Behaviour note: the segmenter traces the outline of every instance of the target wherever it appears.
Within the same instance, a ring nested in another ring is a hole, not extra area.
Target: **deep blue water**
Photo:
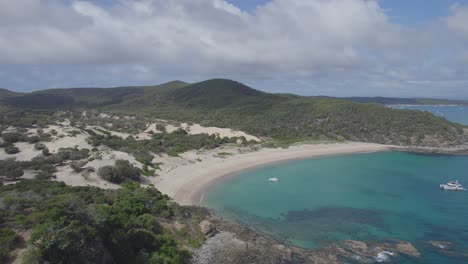
[[[458,258],[442,254],[428,244],[429,240],[449,241],[455,244],[457,254],[461,252],[468,253],[468,192],[448,192],[439,190],[439,184],[456,178],[468,186],[468,156],[426,155],[395,152],[383,152],[379,153],[350,155],[294,161],[243,172],[237,176],[222,181],[205,193],[205,205],[216,210],[223,216],[242,222],[259,231],[267,233],[285,242],[306,248],[317,249],[330,243],[347,239],[374,241],[391,238],[406,240],[414,244],[422,254],[421,260],[399,259],[400,263],[446,263],[455,264],[468,263],[468,258]],[[279,183],[267,182],[270,177],[279,177]]]
[[[459,122],[457,123],[468,125],[468,106],[458,106],[452,105],[454,106],[431,105],[395,105],[391,108],[400,109],[408,109],[426,111],[430,112],[438,116],[440,116],[454,122]]]

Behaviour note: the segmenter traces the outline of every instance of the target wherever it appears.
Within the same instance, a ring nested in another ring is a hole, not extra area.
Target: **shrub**
[[[19,243],[20,239],[20,237],[10,228],[6,227],[4,228],[0,228],[0,262],[3,263],[7,261],[10,251]]]
[[[145,165],[151,165],[152,163],[153,157],[154,159],[153,155],[149,154],[150,153],[139,151],[141,152],[136,153],[135,156],[136,160]]]
[[[12,143],[6,142],[0,142],[0,148],[2,148],[6,147],[10,145],[12,145]]]
[[[52,173],[56,172],[57,170],[55,166],[51,164],[45,164],[41,166],[40,169],[42,171]]]
[[[39,173],[35,175],[35,179],[40,180],[48,180],[53,178],[57,178],[56,177],[52,172],[44,171],[43,171],[39,172]]]
[[[6,149],[4,149],[7,154],[15,154],[20,152],[20,150],[16,147],[14,145],[10,145],[6,147],[4,148]]]
[[[9,170],[5,173],[5,176],[9,179],[13,180],[17,180],[19,178],[24,175],[24,172],[22,168],[16,167]]]
[[[48,148],[46,147],[45,146],[42,150],[42,154],[45,156],[51,155],[50,154],[50,152]]]
[[[42,140],[50,140],[52,136],[51,134],[47,133],[42,133],[44,134],[40,134],[41,141]]]
[[[36,136],[29,136],[31,137],[27,137],[26,140],[27,142],[32,143],[30,144],[36,143],[40,141],[40,137]]]
[[[94,172],[95,171],[93,167],[89,167],[85,168],[83,172],[81,174],[85,179],[89,179],[91,172]]]
[[[121,183],[125,181],[138,181],[140,176],[140,170],[132,165],[131,165],[129,161],[123,160],[118,160],[115,162],[115,166],[107,166],[101,167],[98,171],[98,175],[102,178],[113,183],[117,183],[117,184]]]
[[[35,149],[37,150],[41,150],[47,147],[43,144],[41,143],[36,143],[34,146]]]
[[[114,175],[114,166],[106,166],[99,168],[98,173],[99,176],[105,180],[112,182],[120,182],[124,180],[116,177],[116,175]]]
[[[75,148],[63,148],[59,150],[57,154],[58,155],[65,160],[77,160],[86,159],[88,156],[90,151],[89,150],[84,148],[80,150],[79,150]]]
[[[83,171],[85,169],[81,168],[85,165],[86,165],[87,161],[81,160],[79,161],[75,161],[70,164],[70,166],[74,171],[78,173]]]
[[[2,139],[6,142],[11,143],[15,143],[19,141],[21,141],[25,138],[22,135],[22,134],[15,132],[10,132],[2,134]]]
[[[156,128],[157,130],[162,132],[165,133],[166,131],[166,126],[162,124],[158,124],[160,123],[156,124]]]

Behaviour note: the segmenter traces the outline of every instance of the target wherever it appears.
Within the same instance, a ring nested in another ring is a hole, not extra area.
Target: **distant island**
[[[348,100],[356,102],[365,103],[375,103],[389,105],[464,105],[464,106],[468,105],[468,100],[439,99],[431,98],[402,98],[380,97],[341,97],[341,99]]]
[[[292,262],[294,258],[329,263],[334,259],[360,257],[367,261],[370,253],[365,242],[348,240],[344,245],[333,245],[322,250],[310,251],[287,246],[243,226],[221,220],[204,208],[196,207],[203,201],[203,191],[227,175],[245,169],[287,160],[341,154],[363,153],[393,150],[460,153],[467,150],[467,128],[427,112],[387,108],[383,103],[420,99],[330,98],[265,93],[232,80],[215,79],[193,84],[176,81],[155,86],[133,87],[53,89],[21,94],[0,88],[0,207],[1,211],[0,246],[0,261],[67,263],[204,263],[221,263],[226,259],[247,258],[251,263]],[[407,241],[392,243],[370,243],[368,247],[390,250],[418,258],[419,252]]]

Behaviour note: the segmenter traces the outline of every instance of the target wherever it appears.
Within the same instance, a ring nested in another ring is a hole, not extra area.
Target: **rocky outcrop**
[[[440,241],[430,240],[432,241],[428,241],[429,246],[435,251],[439,254],[442,255],[452,258],[468,261],[468,248],[464,247],[464,248],[459,245],[453,243],[448,241]]]
[[[205,236],[209,238],[212,237],[218,233],[218,232],[215,225],[211,223],[211,222],[207,220],[203,220],[199,225],[201,231]]]
[[[396,260],[403,255],[407,257],[420,258],[420,253],[410,242],[395,240],[388,240],[380,242],[370,242],[351,240],[344,241],[341,243],[332,244],[318,250],[307,250],[300,248],[285,245],[273,239],[253,231],[242,225],[221,220],[221,219],[212,218],[201,222],[200,227],[202,231],[210,236],[204,245],[194,253],[193,264],[200,264],[216,263],[223,264],[249,263],[264,264],[279,263],[284,264],[293,263],[298,264],[302,263],[325,264],[358,263],[365,263],[388,262]],[[216,230],[216,234],[212,236],[214,230]]]

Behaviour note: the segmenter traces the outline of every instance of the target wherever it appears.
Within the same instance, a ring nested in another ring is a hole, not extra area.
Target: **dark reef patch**
[[[355,208],[349,207],[323,207],[313,210],[288,211],[285,217],[285,221],[290,222],[294,222],[307,221],[313,219],[326,219],[327,221],[330,219],[339,219],[340,221],[349,222],[360,224],[370,225],[383,228],[385,225],[383,214],[383,212],[376,210]]]

